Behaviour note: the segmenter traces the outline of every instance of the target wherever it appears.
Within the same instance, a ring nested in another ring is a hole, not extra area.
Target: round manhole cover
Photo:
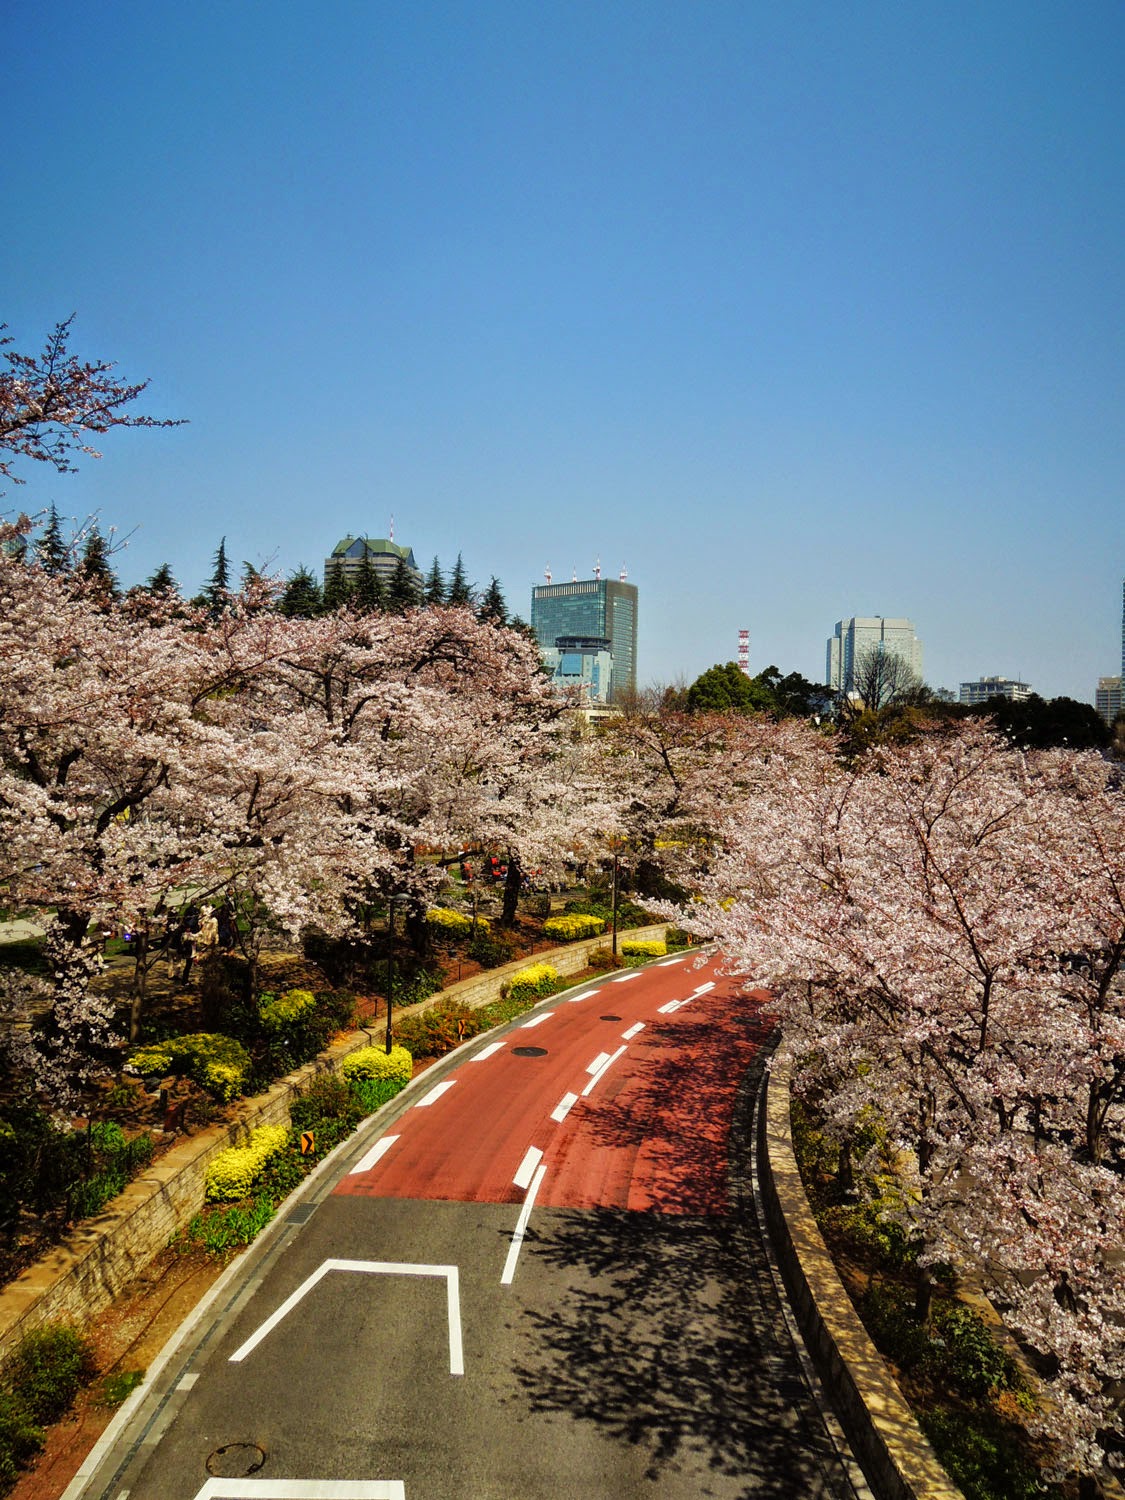
[[[209,1456],[206,1462],[207,1472],[214,1477],[225,1478],[241,1478],[254,1474],[263,1467],[266,1459],[266,1452],[256,1444],[248,1442],[232,1442],[217,1448]]]
[[[532,1046],[523,1046],[513,1048],[514,1055],[528,1057],[539,1057],[547,1055],[547,1049],[542,1047]]]
[[[608,1022],[618,1022],[622,1020],[622,1017],[617,1015],[604,1015],[600,1017],[600,1020]]]

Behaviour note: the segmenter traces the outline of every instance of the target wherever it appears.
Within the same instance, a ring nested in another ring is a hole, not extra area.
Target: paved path
[[[382,1500],[729,1500],[749,1496],[850,1497],[853,1492],[803,1377],[756,1229],[746,1184],[745,1127],[766,1034],[757,997],[740,997],[734,984],[684,959],[590,984],[548,1003],[499,1037],[486,1037],[431,1072],[350,1147],[310,1201],[295,1206],[171,1363],[123,1439],[84,1494],[114,1500]]]

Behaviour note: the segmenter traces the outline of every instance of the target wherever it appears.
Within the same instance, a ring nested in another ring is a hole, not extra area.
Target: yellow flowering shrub
[[[668,950],[666,942],[658,940],[632,940],[621,943],[621,953],[627,959],[647,959],[666,955]]]
[[[604,920],[595,916],[586,914],[567,914],[549,918],[544,924],[544,935],[557,940],[566,941],[575,941],[598,935],[605,931],[606,924]]]
[[[205,1180],[205,1193],[208,1201],[232,1201],[247,1197],[271,1158],[286,1148],[290,1133],[285,1125],[261,1127],[253,1131],[246,1146],[229,1148],[217,1154],[208,1165]]]
[[[365,1080],[409,1082],[413,1072],[413,1061],[411,1053],[402,1045],[393,1045],[389,1055],[384,1048],[374,1046],[362,1048],[352,1053],[344,1060],[341,1071],[348,1082]]]
[[[310,1018],[316,1009],[316,998],[312,992],[304,989],[292,989],[278,996],[263,995],[259,1002],[259,1015],[264,1029],[268,1032],[277,1032]]]
[[[251,1068],[251,1060],[245,1048],[237,1041],[221,1034],[198,1033],[168,1039],[157,1044],[134,1049],[126,1065],[130,1072],[142,1075],[151,1074],[162,1076],[173,1074],[188,1076],[225,1103],[243,1093]]]
[[[545,996],[555,993],[559,985],[559,975],[554,967],[546,963],[537,963],[518,970],[508,985],[508,995],[517,998],[525,997],[531,995]]]

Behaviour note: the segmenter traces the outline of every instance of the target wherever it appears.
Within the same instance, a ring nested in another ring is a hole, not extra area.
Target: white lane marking
[[[640,977],[640,971],[636,970],[625,974],[615,976],[610,982],[621,983]]]
[[[334,1271],[378,1275],[407,1275],[445,1278],[447,1285],[447,1311],[449,1330],[449,1358],[451,1375],[463,1375],[464,1371],[459,1295],[459,1271],[457,1266],[333,1259],[325,1260],[230,1357],[229,1362],[242,1362],[327,1274]]]
[[[658,1013],[663,1014],[672,1014],[677,1010],[682,1002],[678,1001],[670,1001],[658,1008]]]
[[[483,1048],[483,1049],[468,1060],[472,1062],[479,1062],[487,1059],[499,1051],[503,1050],[505,1043],[501,1041],[494,1041]]]
[[[584,1088],[582,1092],[583,1096],[588,1096],[604,1074],[620,1056],[627,1052],[627,1046],[623,1045],[615,1052],[607,1057],[605,1061]]]
[[[176,1385],[177,1391],[187,1391],[193,1388],[199,1378],[199,1372],[193,1372],[184,1375]]]
[[[209,1478],[196,1495],[194,1500],[405,1500],[405,1487],[402,1481],[376,1480],[308,1480],[240,1478]]]
[[[399,1138],[398,1134],[385,1136],[376,1143],[360,1160],[350,1171],[348,1175],[362,1174],[370,1170],[391,1148]]]
[[[667,958],[656,965],[656,967],[666,967],[671,965],[680,963],[682,961],[683,955]]]
[[[564,1120],[571,1109],[578,1099],[578,1095],[568,1092],[563,1097],[556,1109],[552,1112],[551,1119],[560,1123]]]
[[[600,993],[600,987],[586,991],[581,994],[567,997],[569,1003],[575,1003],[593,997]]]
[[[450,1079],[437,1085],[415,1104],[414,1108],[428,1107],[438,1100],[443,1094],[454,1086],[456,1080]]]
[[[510,1286],[513,1282],[517,1263],[527,1226],[539,1187],[546,1172],[546,1166],[540,1165],[537,1169],[531,1183],[519,1215],[501,1278],[501,1285]]]
[[[402,1481],[365,1481],[299,1480],[242,1478],[210,1478],[197,1493],[195,1500],[405,1500],[405,1487]]]
[[[513,1180],[514,1184],[521,1189],[525,1189],[529,1186],[534,1173],[542,1159],[544,1153],[539,1148],[529,1147]]]
[[[603,1067],[609,1056],[607,1052],[601,1052],[597,1056],[588,1066],[586,1070],[588,1074],[596,1074],[602,1066]]]
[[[645,1023],[639,1022],[631,1026],[627,1031],[622,1034],[622,1039],[627,1041],[633,1038],[645,1029]]]
[[[522,1024],[521,1029],[530,1029],[537,1026],[554,1014],[554,1012],[547,1011],[534,1017]]]
[[[715,989],[715,982],[711,981],[703,984],[694,991],[694,998]]]

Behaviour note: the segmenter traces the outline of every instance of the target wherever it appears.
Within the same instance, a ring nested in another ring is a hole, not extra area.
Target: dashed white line
[[[710,981],[698,987],[694,992],[694,996],[699,996],[708,992],[715,988],[715,981]]]
[[[665,959],[656,965],[656,967],[665,967],[679,963],[682,961],[683,955],[678,956]]]
[[[494,1041],[483,1048],[479,1052],[468,1060],[472,1062],[479,1062],[487,1059],[499,1051],[503,1050],[505,1044],[501,1041]]]
[[[586,1085],[581,1093],[587,1097],[604,1074],[620,1056],[627,1052],[627,1047],[623,1045],[616,1050],[613,1054],[606,1056],[605,1060]]]
[[[635,979],[640,977],[640,971],[639,970],[615,976],[610,982],[620,983]]]
[[[456,1080],[450,1079],[438,1084],[417,1102],[414,1107],[419,1108],[430,1106],[446,1092],[454,1086]]]
[[[552,1016],[554,1012],[548,1011],[537,1015],[522,1024],[521,1029],[530,1029],[539,1025],[544,1021]]]
[[[405,1487],[403,1481],[310,1480],[239,1478],[215,1478],[208,1479],[193,1500],[405,1500]],[[129,1491],[123,1491],[121,1496],[127,1496]]]
[[[529,1147],[513,1180],[514,1184],[521,1189],[525,1189],[530,1185],[532,1178],[542,1159],[544,1153],[539,1148]]]
[[[600,991],[600,987],[586,991],[581,994],[567,997],[569,1003],[577,1003],[581,1001],[597,995]]]
[[[191,1372],[183,1376],[176,1385],[177,1391],[188,1391],[192,1389],[199,1379],[199,1372]]]
[[[350,1171],[348,1175],[355,1175],[369,1171],[391,1148],[399,1138],[398,1134],[385,1136],[376,1143],[360,1160]]]
[[[596,1074],[604,1065],[610,1056],[607,1052],[602,1052],[588,1065],[586,1070],[588,1074]]]
[[[658,1008],[658,1013],[663,1014],[673,1014],[679,1007],[682,1001],[670,1001]]]
[[[552,1112],[551,1119],[561,1123],[565,1118],[578,1099],[578,1095],[568,1092],[563,1097],[556,1109]]]
[[[645,1029],[645,1023],[641,1022],[637,1022],[622,1034],[622,1039],[627,1041],[632,1039]]]
[[[531,1183],[519,1215],[501,1278],[501,1285],[512,1285],[520,1250],[537,1193],[547,1169],[541,1164],[537,1169]]]

